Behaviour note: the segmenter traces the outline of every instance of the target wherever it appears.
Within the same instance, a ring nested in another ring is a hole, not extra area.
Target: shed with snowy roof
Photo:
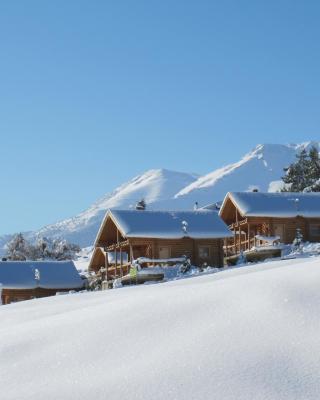
[[[0,261],[0,283],[2,290],[2,303],[6,304],[17,301],[54,295],[58,292],[63,292],[71,290],[77,290],[83,288],[83,281],[80,276],[72,261]]]
[[[155,259],[166,259],[187,256],[193,264],[198,265],[205,263],[212,266],[223,266],[223,239],[232,235],[228,228],[216,212],[206,210],[186,211],[160,211],[138,210],[109,210],[106,214],[96,238],[95,249],[89,267],[91,271],[105,270],[107,280],[126,274],[132,261],[140,257],[145,257]]]
[[[320,193],[295,193],[289,192],[273,193],[251,192],[229,192],[226,196],[222,204],[219,214],[220,216],[233,232],[233,238],[227,240],[227,246],[228,250],[234,253],[238,253],[242,250],[247,250],[256,245],[257,240],[261,240],[261,237],[277,237],[282,243],[292,243],[295,237],[298,229],[302,233],[304,240],[316,242],[320,240]]]

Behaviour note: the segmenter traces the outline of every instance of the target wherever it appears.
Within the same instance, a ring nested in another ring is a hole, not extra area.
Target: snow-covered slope
[[[26,236],[32,239],[36,235],[51,237],[62,237],[73,242],[78,244],[83,247],[92,245],[97,232],[106,210],[113,207],[122,208],[131,208],[135,206],[136,202],[144,198],[147,204],[151,204],[171,198],[180,190],[194,181],[198,177],[193,174],[184,173],[162,169],[150,170],[143,174],[120,186],[111,193],[94,203],[89,209],[74,217],[45,227],[33,233]]]
[[[319,257],[309,259],[280,261],[228,270],[211,275],[160,284],[70,295],[28,301],[0,307],[0,398],[6,400],[57,400],[117,399],[161,400],[165,399],[188,400],[194,399],[245,400],[251,399],[268,400],[318,400],[320,391],[320,357],[319,319],[320,297],[319,284],[320,278]]]
[[[297,145],[275,145],[269,144],[259,145],[237,162],[215,170],[206,175],[199,177],[193,174],[176,172],[163,169],[151,170],[120,186],[115,190],[98,201],[85,211],[74,217],[45,227],[36,232],[30,233],[26,236],[33,240],[36,236],[62,237],[83,247],[92,245],[94,239],[106,210],[110,208],[132,208],[141,198],[145,198],[149,209],[171,209],[176,210],[180,209],[191,210],[196,200],[201,205],[209,204],[223,199],[227,191],[246,191],[257,187],[261,191],[276,191],[279,187],[279,181],[283,173],[283,169],[295,160],[295,155],[303,149],[315,144],[319,149],[319,143],[307,142]],[[8,238],[0,237],[0,253]],[[195,168],[197,161],[195,157],[194,162]]]
[[[247,191],[256,188],[264,192],[270,191],[279,187],[275,182],[279,181],[284,173],[283,168],[287,166],[295,160],[295,155],[300,152],[303,148],[309,148],[312,144],[319,148],[319,143],[308,142],[298,145],[279,145],[269,144],[259,145],[252,151],[246,155],[238,162],[225,166],[199,178],[176,194],[175,198],[182,204],[191,203],[197,201],[202,204],[206,204],[223,199],[225,195],[228,191]]]

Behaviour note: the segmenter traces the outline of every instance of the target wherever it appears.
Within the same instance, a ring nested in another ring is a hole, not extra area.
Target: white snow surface
[[[82,273],[87,272],[91,258],[93,254],[94,248],[93,246],[88,246],[90,247],[83,248],[76,256],[76,260],[73,261],[78,271],[78,272]]]
[[[318,143],[310,143],[299,145],[261,144],[247,154],[238,162],[226,166],[216,170],[206,175],[200,177],[194,182],[180,191],[176,196],[177,197],[199,193],[197,197],[205,194],[206,190],[212,190],[213,188],[220,193],[225,193],[229,191],[231,179],[235,191],[244,191],[256,188],[266,192],[271,181],[279,180],[284,173],[283,168],[293,162],[296,154],[304,147],[310,147],[311,144],[318,146]],[[213,200],[219,200],[224,197],[221,197]]]
[[[0,307],[0,378],[1,400],[57,400],[117,399],[161,400],[165,399],[238,400],[318,400],[320,391],[320,321],[319,317],[320,301],[320,257],[279,261],[231,269],[209,275],[158,284],[124,288],[102,292],[92,292],[32,300]]]
[[[83,282],[78,273],[73,262],[71,261],[0,261],[0,282],[5,289],[32,289],[39,287],[49,289],[71,289],[80,288],[83,286]],[[40,279],[34,279],[38,273]]]
[[[284,174],[283,168],[295,161],[295,155],[304,148],[309,149],[311,145],[315,145],[319,150],[319,142],[307,142],[300,144],[281,145],[277,144],[261,144],[243,157],[240,161],[214,170],[202,176],[198,176],[194,174],[171,171],[164,169],[154,169],[134,178],[130,181],[121,185],[112,192],[106,195],[80,214],[73,217],[45,227],[35,232],[26,233],[27,238],[34,239],[39,236],[43,236],[51,238],[64,238],[83,247],[92,245],[106,210],[110,208],[127,209],[133,208],[137,202],[143,197],[146,201],[148,209],[161,210],[192,210],[196,200],[202,206],[223,200],[226,193],[230,191],[251,191],[254,187],[263,192],[279,190],[281,184],[279,182]],[[3,246],[9,241],[12,236],[8,235],[0,237],[0,254],[3,253]],[[191,164],[196,165],[196,156]],[[214,150],[212,155],[214,159]]]
[[[320,193],[292,193],[288,192],[278,193],[244,192],[231,192],[229,195],[233,202],[238,205],[240,211],[243,216],[268,217],[281,217],[286,218],[300,216],[307,218],[320,218]],[[224,205],[223,203],[220,213]]]
[[[113,217],[122,233],[127,237],[131,237],[136,238],[140,237],[145,238],[162,238],[179,239],[184,237],[188,237],[196,239],[207,238],[219,238],[230,237],[233,235],[226,225],[218,215],[217,212],[207,210],[191,211],[150,211],[146,210],[142,211],[134,210],[110,210],[104,219],[108,219],[109,214]],[[97,236],[97,243],[99,238],[100,230]]]

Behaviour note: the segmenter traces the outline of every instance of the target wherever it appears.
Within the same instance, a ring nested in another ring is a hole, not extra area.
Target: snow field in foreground
[[[155,285],[131,287],[102,292],[68,295],[28,301],[0,307],[0,378],[1,400],[34,399],[97,399],[217,399],[319,399],[320,387],[320,325],[319,321],[320,301],[320,257],[271,262],[227,270],[213,274]]]

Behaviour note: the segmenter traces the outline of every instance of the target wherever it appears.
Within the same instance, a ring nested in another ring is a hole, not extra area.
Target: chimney
[[[145,199],[141,199],[141,200],[137,202],[135,207],[137,211],[138,210],[145,210],[146,208],[146,204],[144,200]]]
[[[193,210],[195,211],[198,210],[198,204],[197,200],[194,204]]]
[[[255,193],[260,191],[256,188],[255,187],[252,191],[252,192],[256,192]]]

